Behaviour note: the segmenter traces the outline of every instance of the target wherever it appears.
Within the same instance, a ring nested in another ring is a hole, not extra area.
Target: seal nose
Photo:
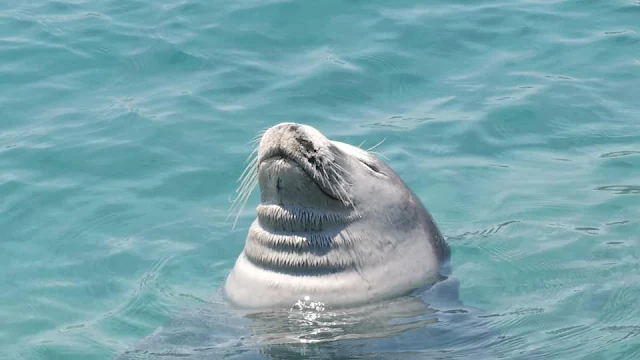
[[[258,156],[260,159],[269,157],[290,147],[293,142],[292,139],[295,139],[299,130],[299,124],[288,122],[282,122],[270,127],[262,136],[259,146]]]
[[[273,127],[273,131],[274,130],[280,133],[291,132],[296,132],[300,127],[300,125],[295,123],[289,122],[284,122],[278,124]]]
[[[295,132],[299,130],[300,126],[298,124],[292,123],[288,123],[286,126],[286,130],[290,132]]]
[[[307,125],[291,122],[282,122],[268,129],[263,136],[260,143],[260,148],[266,153],[285,150],[290,151],[304,152],[307,155],[314,153],[320,148],[329,146],[329,142],[319,131],[312,127]]]
[[[294,133],[298,131],[300,127],[299,124],[294,123],[290,122],[283,122],[278,124],[271,127],[263,134],[262,139],[278,139],[274,142],[280,142],[281,138],[290,133]]]

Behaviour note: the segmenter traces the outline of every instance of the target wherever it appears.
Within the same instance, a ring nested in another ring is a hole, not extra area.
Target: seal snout
[[[260,163],[271,158],[287,158],[293,161],[298,162],[305,159],[312,164],[317,160],[316,154],[321,147],[328,146],[329,142],[324,136],[312,127],[300,124],[287,122],[278,124],[268,129],[262,137],[258,151],[258,162]]]
[[[319,207],[336,206],[346,206],[350,205],[346,172],[339,162],[331,142],[317,130],[310,126],[294,123],[281,123],[268,129],[263,135],[259,145],[257,162],[259,182],[263,203],[294,204]]]

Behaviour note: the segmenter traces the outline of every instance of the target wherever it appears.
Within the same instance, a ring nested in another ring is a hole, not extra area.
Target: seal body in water
[[[257,217],[250,226],[245,245],[225,283],[224,292],[230,303],[243,308],[269,308],[292,305],[301,300],[320,302],[332,307],[352,306],[408,294],[417,289],[433,284],[441,279],[441,270],[448,268],[450,250],[433,219],[419,199],[390,167],[372,154],[360,148],[328,139],[313,127],[294,123],[281,123],[268,129],[261,137],[255,161],[244,183],[248,184],[256,176],[260,191],[260,203],[257,208]]]

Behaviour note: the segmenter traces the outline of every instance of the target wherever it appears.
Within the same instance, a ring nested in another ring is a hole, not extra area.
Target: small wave
[[[374,73],[382,73],[382,74],[400,69],[409,61],[402,53],[395,53],[390,51],[378,50],[368,50],[356,56],[355,60],[355,64]]]
[[[604,186],[600,186],[595,188],[595,190],[604,191],[610,192],[617,195],[633,195],[640,194],[640,185],[608,185]]]
[[[640,151],[617,151],[615,152],[610,152],[600,155],[600,158],[614,158],[619,157],[636,155],[640,155]]]
[[[490,228],[471,232],[466,232],[462,234],[458,235],[452,235],[447,237],[448,240],[457,241],[466,239],[470,237],[480,236],[481,237],[488,237],[497,233],[503,228],[511,224],[520,223],[520,220],[510,220],[505,222],[504,222]]]

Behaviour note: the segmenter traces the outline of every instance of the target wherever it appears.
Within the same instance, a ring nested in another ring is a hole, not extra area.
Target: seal
[[[312,126],[294,123],[280,123],[266,130],[260,138],[256,156],[245,170],[238,191],[245,201],[255,184],[259,184],[260,202],[256,209],[257,216],[249,228],[244,247],[227,277],[223,290],[225,297],[239,308],[268,308],[291,306],[301,300],[320,302],[334,308],[354,306],[404,295],[442,280],[450,259],[450,250],[435,222],[420,200],[395,171],[371,152],[342,142],[330,140]]]

